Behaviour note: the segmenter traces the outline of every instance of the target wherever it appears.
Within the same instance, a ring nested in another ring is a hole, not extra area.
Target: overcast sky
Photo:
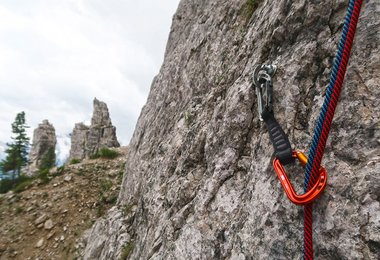
[[[179,0],[34,0],[0,0],[0,142],[10,141],[11,131],[11,124],[18,112],[25,111],[27,124],[31,126],[29,133],[31,138],[33,129],[44,119],[48,119],[55,127],[58,135],[67,134],[71,132],[76,122],[90,122],[92,110],[92,103],[94,96],[107,103],[113,124],[117,127],[117,135],[122,145],[127,145],[132,134],[140,111],[146,100],[152,79],[158,72],[161,65],[173,15],[177,7]]]

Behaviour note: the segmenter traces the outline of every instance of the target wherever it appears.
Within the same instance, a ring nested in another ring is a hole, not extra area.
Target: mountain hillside
[[[79,163],[63,166],[51,171],[51,179],[36,179],[26,184],[15,193],[0,194],[0,259],[18,259],[22,260],[29,259],[74,259],[79,257],[79,249],[84,246],[81,241],[84,232],[93,225],[96,219],[103,216],[107,210],[114,206],[120,189],[121,178],[125,164],[126,147],[117,149],[120,154],[116,159],[99,159],[85,160]]]

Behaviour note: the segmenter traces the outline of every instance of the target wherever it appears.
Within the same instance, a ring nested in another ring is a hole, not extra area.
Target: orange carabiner
[[[325,188],[327,183],[327,174],[326,170],[322,167],[320,167],[319,172],[319,176],[317,181],[313,187],[307,192],[305,194],[299,195],[296,193],[284,169],[279,160],[276,157],[273,162],[274,169],[285,191],[288,198],[294,203],[298,205],[305,205],[310,203],[314,201],[322,192]],[[303,167],[305,167],[307,163],[307,157],[301,152],[297,151],[293,151],[292,156],[298,159]]]

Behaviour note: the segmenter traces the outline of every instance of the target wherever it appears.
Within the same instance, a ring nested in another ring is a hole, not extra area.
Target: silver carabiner
[[[253,83],[255,86],[255,90],[257,98],[258,110],[260,121],[263,121],[262,114],[264,110],[268,111],[272,111],[272,92],[273,94],[272,78],[277,70],[277,66],[271,64],[267,65],[263,64],[264,65],[259,65],[255,67],[253,74]]]

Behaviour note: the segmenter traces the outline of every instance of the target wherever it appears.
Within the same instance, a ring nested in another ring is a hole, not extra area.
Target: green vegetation
[[[75,159],[75,158],[71,160],[70,163],[71,164],[77,164],[81,162],[81,160],[79,159]]]
[[[122,209],[124,215],[127,215],[132,212],[133,204],[126,204],[125,206],[124,204],[123,211]]]
[[[185,123],[186,127],[188,128],[190,127],[193,120],[193,118],[190,112],[186,111],[184,115]]]
[[[217,75],[215,79],[215,84],[217,85],[221,85],[219,84],[225,83],[226,79],[226,76],[224,75]]]
[[[11,124],[13,136],[11,137],[13,141],[12,143],[7,143],[7,149],[5,150],[6,158],[0,162],[0,170],[5,173],[10,173],[12,177],[11,187],[14,187],[16,185],[16,181],[21,175],[21,168],[27,164],[28,160],[27,158],[29,145],[29,138],[26,134],[26,129],[30,127],[26,125],[25,116],[25,112],[21,112],[16,115],[15,121]],[[6,183],[0,186],[9,185],[9,183]]]
[[[79,176],[84,176],[85,175],[85,171],[82,169],[78,169],[75,173]]]
[[[92,160],[97,159],[100,157],[98,153],[95,154],[90,156],[91,161]]]
[[[32,180],[33,182],[32,178],[29,178],[25,180],[16,185],[14,189],[12,190],[17,193],[18,193],[23,191],[30,187],[32,184]]]
[[[106,179],[102,179],[100,182],[100,187],[102,192],[106,192],[110,190],[112,187],[112,181]]]
[[[123,177],[126,165],[126,162],[122,163],[120,166],[120,170],[119,170],[117,175],[120,181],[121,179],[122,181],[122,177]]]
[[[121,255],[120,260],[126,260],[130,255],[132,252],[134,248],[134,242],[132,241],[130,241],[126,243],[123,247]]]
[[[106,202],[106,203],[114,205],[117,201],[117,195],[112,195],[114,196],[109,197]]]
[[[90,156],[90,159],[104,158],[105,159],[113,159],[119,156],[119,153],[117,151],[110,149],[106,147],[101,147],[94,155]]]
[[[42,184],[48,183],[50,180],[49,175],[50,169],[54,167],[56,158],[55,152],[53,148],[49,148],[49,149],[43,156],[41,160],[41,163],[39,167],[37,178],[39,178],[40,179]]]
[[[63,166],[61,166],[57,168],[56,174],[59,175],[63,174],[65,170],[65,167]]]
[[[5,193],[12,189],[14,184],[14,181],[13,181],[9,179],[4,179],[0,181],[0,194]]]
[[[97,210],[96,213],[96,217],[98,218],[102,217],[105,213],[105,208],[103,203],[99,203],[99,204],[96,210]]]
[[[117,200],[117,196],[113,194],[110,192],[113,184],[112,185],[112,181],[104,179],[100,180],[100,191],[98,203],[97,212],[97,217],[100,217],[104,215],[105,211],[106,204],[114,205],[115,204]]]
[[[5,179],[0,181],[0,193],[6,193],[11,190],[13,189],[14,192],[20,192],[24,190],[32,184],[33,178],[23,175],[22,175],[18,177],[19,178],[13,180],[9,179]]]
[[[112,190],[113,182],[107,179],[101,179],[100,182],[100,191],[98,199],[97,214],[97,218],[102,217],[105,213],[107,206],[105,205],[113,205],[115,204],[117,200],[117,196]]]
[[[124,172],[125,171],[122,170],[118,171],[117,176],[119,180],[123,180],[122,179]]]
[[[49,148],[49,149],[44,155],[41,160],[41,163],[39,169],[41,171],[48,169],[50,169],[54,167],[55,166],[55,162],[56,158],[55,152],[53,148]]]
[[[16,207],[15,212],[17,214],[19,214],[23,212],[23,208],[21,207]]]
[[[32,183],[33,179],[34,178],[22,175],[21,171],[22,167],[26,166],[28,162],[28,158],[27,157],[30,144],[29,143],[30,138],[26,134],[26,129],[30,127],[26,125],[25,112],[21,112],[16,115],[15,121],[11,124],[13,136],[11,137],[13,141],[12,143],[7,143],[6,158],[0,162],[0,170],[5,173],[11,176],[11,179],[5,179],[0,182],[0,193],[5,193],[12,189],[15,192],[20,192],[28,188]],[[48,175],[51,168],[55,166],[55,161],[56,157],[54,149],[50,148],[46,152],[42,157],[36,178],[40,179],[42,183],[47,183],[50,179]]]
[[[258,6],[258,4],[260,0],[246,0],[245,7],[244,5],[243,13],[246,19],[249,20]]]
[[[49,169],[42,169],[44,170],[39,170],[39,172],[37,176],[38,179],[40,179],[41,183],[44,184],[48,183],[50,180],[49,176],[48,178],[49,173]]]

